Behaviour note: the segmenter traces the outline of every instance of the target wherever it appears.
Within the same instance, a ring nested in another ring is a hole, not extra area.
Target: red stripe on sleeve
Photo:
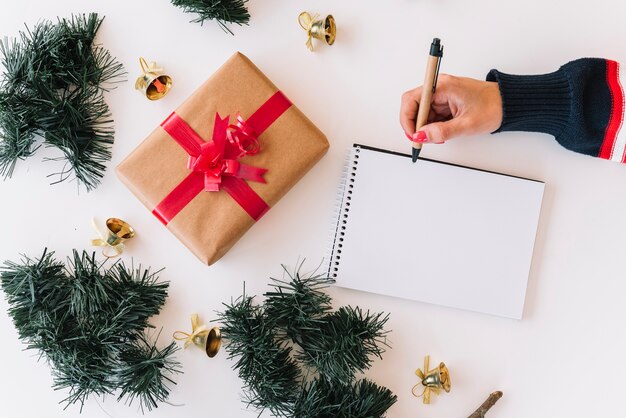
[[[624,95],[618,79],[619,65],[616,61],[607,60],[607,72],[606,77],[611,96],[611,113],[605,133],[604,139],[600,149],[599,157],[606,159],[610,159],[612,155],[615,141],[622,123],[624,102]]]

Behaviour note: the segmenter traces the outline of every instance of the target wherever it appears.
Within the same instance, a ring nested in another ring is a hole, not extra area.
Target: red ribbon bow
[[[267,171],[266,169],[250,166],[239,162],[238,159],[247,155],[253,155],[260,151],[260,146],[252,128],[238,115],[236,125],[228,125],[229,117],[222,119],[216,113],[212,142],[202,142],[198,154],[190,154],[187,167],[192,171],[203,173],[204,177],[204,191],[219,191],[222,183],[222,176],[231,176],[245,180],[265,183],[263,176]]]
[[[270,208],[247,183],[245,180],[265,183],[263,176],[268,170],[241,163],[239,159],[248,155],[253,155],[261,151],[257,137],[292,105],[289,101],[279,90],[269,99],[246,121],[238,114],[236,124],[230,125],[228,116],[223,119],[217,113],[215,119],[212,140],[205,142],[177,113],[173,113],[160,125],[189,155],[187,167],[192,172],[162,200],[153,210],[153,214],[166,225],[201,191],[217,192],[224,189],[254,220],[260,219]]]

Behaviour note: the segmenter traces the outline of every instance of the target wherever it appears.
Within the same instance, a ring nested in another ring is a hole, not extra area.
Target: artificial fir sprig
[[[225,346],[230,358],[236,359],[234,367],[243,381],[247,402],[259,410],[268,409],[274,416],[303,418],[360,417],[382,417],[396,400],[396,396],[388,389],[367,380],[357,380],[355,375],[366,371],[371,366],[371,357],[381,357],[386,345],[384,326],[388,319],[387,315],[364,312],[360,308],[342,307],[332,312],[331,299],[324,291],[334,280],[322,275],[300,275],[301,264],[293,275],[285,269],[288,279],[272,279],[273,290],[264,294],[266,300],[260,305],[254,304],[252,297],[245,294],[229,304],[224,304],[226,310],[219,314]]]
[[[293,414],[288,416],[300,418],[357,418],[382,417],[395,402],[396,398],[389,389],[379,386],[365,378],[349,384],[341,384],[320,378],[316,378],[302,390],[293,408]]]
[[[143,334],[139,334],[134,344],[128,345],[119,352],[119,361],[115,372],[120,390],[118,401],[125,399],[130,405],[135,399],[139,400],[141,409],[147,408],[149,410],[158,407],[158,403],[166,401],[169,395],[169,389],[168,384],[176,384],[170,377],[175,373],[179,372],[178,368],[179,364],[172,361],[172,355],[178,348],[173,342],[161,350]]]
[[[242,296],[229,304],[224,304],[226,308],[219,318],[223,324],[221,330],[223,336],[227,336],[225,346],[230,358],[237,359],[234,367],[245,384],[244,390],[247,403],[258,409],[269,409],[272,414],[281,417],[281,411],[290,410],[298,395],[298,387],[293,383],[300,380],[300,372],[294,360],[291,356],[291,348],[275,338],[275,330],[270,324],[262,308],[253,304],[253,298],[245,295],[245,290]]]
[[[301,350],[298,354],[298,358],[309,367],[315,368],[326,380],[347,384],[353,380],[356,373],[362,373],[371,367],[373,355],[382,359],[383,347],[388,345],[385,339],[386,333],[383,328],[389,317],[381,313],[373,314],[369,312],[364,313],[360,308],[341,307],[337,310],[325,316],[315,332],[304,329],[301,336]]]
[[[248,25],[250,16],[245,3],[249,0],[171,0],[172,4],[183,9],[184,12],[193,13],[199,15],[191,22],[203,24],[205,20],[216,20],[222,29],[232,35],[233,33],[230,28],[225,24],[230,23],[235,23],[239,25]]]
[[[97,261],[94,254],[74,252],[67,266],[53,258],[53,253],[44,251],[43,255],[35,260],[25,257],[18,263],[7,261],[0,271],[0,282],[9,306],[9,311],[21,339],[27,344],[27,348],[37,350],[51,365],[54,378],[53,388],[66,390],[70,393],[64,400],[68,406],[77,402],[82,406],[90,395],[102,396],[120,391],[119,398],[131,403],[137,398],[141,408],[151,409],[168,397],[172,374],[178,372],[178,363],[172,358],[176,347],[173,342],[161,350],[146,336],[145,329],[150,327],[148,319],[159,312],[167,296],[168,282],[158,282],[157,274],[141,268],[127,268],[119,260],[107,269]]]
[[[298,343],[302,343],[302,333],[309,329],[317,330],[325,321],[321,318],[332,310],[331,297],[323,291],[333,283],[332,279],[321,276],[309,275],[301,275],[299,271],[303,265],[301,263],[296,274],[290,273],[287,268],[283,266],[284,272],[288,279],[272,279],[273,290],[265,293],[266,300],[264,304],[266,315],[272,323],[272,327],[278,331],[285,333],[288,338]]]
[[[114,139],[114,132],[109,108],[104,99],[103,93],[123,75],[123,66],[105,49],[93,43],[103,20],[93,13],[60,20],[56,23],[43,21],[20,33],[18,39],[0,41],[0,58],[5,70],[0,80],[0,174],[7,178],[11,176],[17,162],[31,156],[38,148],[37,138],[41,136],[44,145],[57,148],[63,155],[57,159],[67,162],[60,172],[52,175],[56,177],[55,183],[66,180],[73,174],[80,184],[91,190],[99,184],[111,155],[110,147]]]

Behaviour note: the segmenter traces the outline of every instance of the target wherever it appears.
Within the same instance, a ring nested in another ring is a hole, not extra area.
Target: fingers
[[[407,91],[402,95],[400,115],[400,122],[403,129],[408,136],[414,135],[415,131],[416,119],[422,92],[422,87],[420,86],[415,89]]]
[[[443,143],[449,139],[459,136],[462,136],[466,130],[466,124],[464,118],[457,118],[444,122],[435,122],[423,126],[420,130],[426,134],[427,141],[423,142],[437,143],[438,144]]]
[[[421,86],[403,93],[401,101],[400,118],[401,125],[407,136],[411,137],[415,132],[416,121],[422,94],[422,86]],[[450,117],[451,113],[448,102],[448,86],[451,82],[452,76],[441,74],[438,80],[437,91],[433,97],[433,101],[430,105],[429,117],[428,118],[429,122],[444,120]]]
[[[403,95],[400,118],[402,127],[412,141],[421,142],[442,143],[454,137],[465,136],[493,132],[501,125],[503,116],[501,95],[497,83],[441,74],[439,78],[436,91],[432,99],[432,103],[428,104],[428,123],[415,134],[415,122],[420,106],[422,87],[407,92]]]
[[[422,87],[408,91],[402,96],[401,115],[401,125],[411,140],[418,142],[443,143],[449,139],[466,134],[469,118],[457,114],[451,107],[459,108],[454,102],[454,92],[458,87],[458,78],[443,73],[439,78],[436,92],[433,96],[429,111],[428,123],[419,129],[419,132],[415,133],[415,125],[421,97]]]

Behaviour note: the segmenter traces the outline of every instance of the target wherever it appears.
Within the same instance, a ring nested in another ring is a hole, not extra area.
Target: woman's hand
[[[497,83],[442,74],[438,78],[437,88],[433,98],[427,123],[416,133],[415,128],[416,120],[422,92],[422,86],[418,87],[403,94],[400,115],[400,122],[408,138],[417,142],[443,143],[449,139],[456,137],[495,132],[501,125],[503,116],[501,95]]]

